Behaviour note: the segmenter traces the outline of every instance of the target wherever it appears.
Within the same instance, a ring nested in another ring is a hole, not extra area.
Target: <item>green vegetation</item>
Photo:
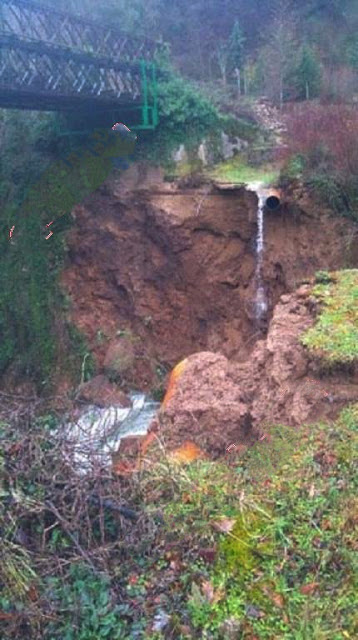
[[[321,311],[316,324],[302,338],[302,343],[308,347],[312,354],[319,357],[324,362],[335,364],[344,363],[350,363],[357,360],[358,354],[358,270],[347,270],[333,273],[329,282],[329,275],[318,274],[318,283],[312,292],[321,305]]]
[[[199,81],[212,81],[226,87],[235,95],[265,95],[276,102],[307,99],[317,95],[329,99],[350,99],[357,92],[358,42],[357,34],[358,12],[356,0],[303,0],[298,3],[279,0],[227,0],[224,11],[220,2],[208,3],[204,0],[142,0],[131,3],[126,0],[102,0],[100,4],[95,0],[48,0],[55,5],[103,20],[108,20],[112,26],[125,30],[129,35],[164,40],[176,67],[186,76]]]
[[[128,605],[114,604],[114,595],[112,591],[110,578],[105,575],[94,575],[92,570],[84,564],[71,565],[66,582],[58,577],[48,577],[45,581],[45,585],[51,594],[51,603],[54,608],[61,608],[63,613],[59,620],[48,625],[47,633],[49,638],[64,640],[122,640],[125,636],[127,626],[123,617],[128,610]],[[74,624],[73,606],[75,602],[77,607],[75,626]]]
[[[1,393],[0,452],[0,637],[9,640],[161,640],[231,640],[353,640],[358,637],[357,488],[358,404],[347,406],[334,423],[319,422],[294,428],[281,424],[263,426],[270,436],[239,454],[231,453],[226,460],[175,464],[162,448],[151,466],[149,452],[141,471],[124,477],[100,469],[97,459],[88,475],[77,474],[73,443],[62,427],[69,418],[50,408],[44,398],[32,403]],[[217,161],[221,130],[257,146],[270,138],[252,119],[253,98],[265,95],[281,108],[288,101],[286,163],[279,179],[284,187],[297,180],[334,212],[358,220],[358,119],[354,103],[358,90],[357,0],[305,0],[295,3],[267,0],[228,0],[225,5],[198,0],[136,0],[130,7],[127,0],[49,0],[58,6],[108,20],[132,35],[162,39],[158,93],[160,123],[157,131],[141,133],[137,159],[162,166],[173,176],[172,152],[184,143],[189,157],[183,173],[203,170],[197,156],[197,144],[205,138],[212,158]],[[2,260],[0,275],[0,374],[9,384],[33,380],[39,392],[49,393],[60,376],[71,376],[74,383],[84,382],[95,374],[95,363],[82,335],[68,321],[69,303],[59,285],[67,249],[65,238],[56,232],[49,242],[44,239],[45,224],[64,213],[63,230],[70,228],[72,207],[103,182],[111,169],[110,156],[102,148],[100,161],[85,152],[86,141],[62,140],[57,134],[57,115],[1,111],[0,245]],[[316,324],[302,336],[302,343],[323,366],[348,368],[356,363],[358,352],[358,269],[333,273],[317,272],[313,294],[319,310]],[[275,165],[253,168],[241,154],[207,172],[214,179],[237,183],[275,183],[278,176]],[[155,396],[162,399],[167,365],[151,359],[157,377]],[[76,166],[68,172],[63,161],[70,151],[77,153]],[[104,345],[109,337],[98,327],[97,343]],[[205,97],[215,85],[217,102]],[[149,314],[142,321],[150,328],[153,320]],[[15,224],[13,239],[9,242],[9,229]]]
[[[168,174],[174,175],[176,171],[175,164],[172,157],[173,152],[183,143],[188,155],[188,162],[186,167],[182,167],[178,170],[179,174],[190,173],[201,168],[201,164],[197,156],[197,149],[204,137],[207,141],[209,152],[217,161],[219,157],[218,149],[221,142],[221,132],[223,131],[229,135],[238,137],[250,143],[254,142],[259,133],[259,127],[248,119],[235,117],[220,113],[218,109],[204,94],[201,90],[177,74],[173,68],[167,63],[166,72],[158,84],[158,106],[160,125],[157,131],[143,135],[143,143],[138,150],[138,157],[153,164],[162,166],[167,169]]]
[[[263,640],[311,640],[356,638],[358,630],[355,597],[358,581],[358,567],[356,562],[357,504],[358,405],[345,408],[335,424],[302,425],[298,430],[276,425],[269,441],[258,443],[240,459],[231,454],[229,463],[197,461],[184,468],[176,466],[164,457],[125,490],[126,500],[145,516],[141,526],[124,525],[112,514],[88,506],[88,480],[80,481],[65,471],[53,445],[53,421],[50,417],[32,430],[31,445],[19,440],[20,433],[3,425],[1,435],[7,471],[1,474],[2,497],[16,494],[16,501],[1,504],[0,516],[7,561],[0,570],[3,588],[0,598],[7,638],[21,639],[25,627],[27,638],[60,639],[118,638],[125,640],[141,637],[151,640],[162,637],[152,629],[159,610],[167,616],[166,632],[180,639],[210,637],[216,640],[229,637],[229,629],[235,627],[238,638],[257,637]],[[114,497],[116,482],[97,478],[96,489]],[[13,536],[31,534],[32,554],[27,554]],[[62,501],[65,495],[76,492],[77,510]],[[7,488],[8,473],[18,471],[16,483]],[[279,446],[289,435],[289,447],[281,453]],[[42,558],[43,535],[46,540],[46,563]],[[23,630],[16,631],[20,615]],[[56,471],[56,485],[49,481]],[[165,521],[156,517],[161,511]],[[27,448],[28,464],[24,466]]]
[[[287,134],[286,160],[281,172],[280,181],[283,187],[287,186],[292,182],[300,182],[314,196],[318,203],[329,208],[336,214],[358,221],[358,184],[356,179],[358,164],[357,144],[358,120],[356,109],[352,106],[344,105],[326,105],[310,102],[303,105],[295,105],[288,114],[286,118]]]
[[[357,479],[354,470],[354,457],[357,453],[358,438],[357,407],[346,411],[333,429],[321,424],[300,431],[300,442],[294,455],[283,470],[271,478],[269,488],[260,489],[260,498],[256,495],[257,503],[243,508],[239,521],[232,530],[232,534],[244,533],[241,520],[247,515],[246,538],[242,541],[251,543],[251,553],[244,554],[245,545],[225,536],[220,548],[227,555],[229,548],[231,561],[236,548],[237,563],[234,574],[226,572],[220,560],[211,578],[214,588],[226,589],[225,597],[211,607],[206,619],[201,621],[201,627],[214,631],[229,618],[234,617],[238,620],[243,639],[249,630],[260,638],[336,638],[355,637],[358,627],[354,604],[354,595],[358,578],[354,547],[357,524],[351,516],[351,510],[356,503],[355,490]],[[257,505],[268,514],[257,513]],[[256,561],[251,555],[256,550]],[[221,637],[219,632],[214,637]]]
[[[2,253],[0,312],[0,327],[2,338],[0,349],[0,374],[10,373],[14,381],[26,378],[35,382],[39,391],[50,391],[53,379],[59,372],[59,365],[77,382],[80,377],[80,368],[85,348],[83,339],[66,322],[66,303],[58,284],[58,278],[62,268],[66,247],[63,237],[56,232],[49,241],[45,241],[46,225],[77,202],[82,182],[75,170],[65,172],[61,167],[61,158],[71,149],[56,137],[56,120],[52,115],[31,113],[24,119],[21,113],[2,111],[1,115],[2,129],[1,184],[2,203],[0,244]],[[9,241],[9,228],[15,225],[12,242]],[[64,229],[72,222],[68,219],[63,222]],[[61,334],[61,347],[58,341]]]
[[[309,46],[305,45],[302,49],[300,60],[295,71],[295,77],[297,89],[299,97],[308,100],[319,95],[319,92],[321,84],[321,68],[319,62],[315,53]]]
[[[233,451],[225,461],[196,461],[184,466],[172,462],[163,449],[154,463],[132,479],[121,484],[121,500],[142,516],[135,525],[124,523],[114,511],[89,500],[94,493],[117,505],[119,485],[116,477],[94,473],[81,478],[64,461],[57,434],[60,426],[54,414],[35,419],[29,406],[31,430],[26,419],[17,424],[1,423],[0,506],[1,548],[5,559],[0,570],[0,606],[5,637],[18,640],[25,634],[31,640],[110,638],[160,640],[159,626],[163,622],[166,636],[182,640],[206,637],[217,640],[234,636],[241,640],[254,637],[264,640],[350,640],[358,636],[358,620],[355,603],[358,583],[357,546],[357,506],[358,404],[347,406],[334,423],[319,422],[294,428],[283,425],[262,425],[268,437],[239,455]],[[354,336],[358,278],[357,269],[335,273],[317,272],[313,294],[322,306],[315,326],[303,339],[336,362],[350,362],[356,353]],[[26,548],[31,538],[31,554]]]
[[[255,182],[260,182],[267,185],[271,185],[275,183],[279,175],[279,171],[270,165],[256,168],[245,164],[244,160],[239,156],[235,156],[234,158],[222,163],[213,170],[208,172],[212,178],[229,182],[245,184]]]

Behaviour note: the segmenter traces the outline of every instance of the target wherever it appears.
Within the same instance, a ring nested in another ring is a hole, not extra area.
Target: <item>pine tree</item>
[[[237,19],[235,22],[228,41],[228,63],[229,73],[235,73],[237,78],[238,88],[238,95],[241,95],[241,69],[243,64],[244,52],[244,47],[245,39],[244,35]]]
[[[318,95],[321,81],[321,70],[319,62],[313,50],[307,45],[302,48],[300,61],[296,69],[296,83],[300,97],[304,96],[306,100]]]
[[[351,40],[348,45],[347,50],[346,57],[349,65],[354,69],[358,70],[358,36],[354,37],[356,38],[351,39]]]

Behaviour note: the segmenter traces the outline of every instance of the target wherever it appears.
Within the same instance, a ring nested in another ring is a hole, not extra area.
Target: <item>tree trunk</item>
[[[306,96],[306,100],[309,100],[310,99],[309,84],[307,81],[305,85]]]
[[[280,94],[279,98],[280,102],[280,110],[282,110],[283,106],[283,79],[281,74],[280,81]]]
[[[237,68],[235,68],[234,72],[236,76],[237,80],[237,94],[238,100],[241,96],[241,77],[240,70]]]
[[[223,86],[226,87],[227,83],[227,53],[224,48],[220,46],[217,51],[217,57],[218,63],[220,70],[221,73]]]
[[[226,68],[226,63],[222,63],[221,65],[220,63],[220,68],[222,79],[223,86],[226,87],[227,85]]]

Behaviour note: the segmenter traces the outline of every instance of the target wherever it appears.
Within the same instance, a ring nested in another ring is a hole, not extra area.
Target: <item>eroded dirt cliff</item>
[[[69,253],[61,284],[72,300],[71,319],[85,334],[96,359],[99,373],[119,360],[119,378],[125,385],[148,389],[155,387],[161,375],[190,354],[202,351],[216,352],[235,362],[244,362],[262,335],[255,323],[253,302],[255,293],[255,253],[257,196],[243,188],[224,190],[210,184],[195,186],[164,182],[161,172],[134,165],[119,179],[113,178],[75,210],[76,225],[68,236]],[[269,302],[269,320],[275,305],[282,294],[294,290],[299,283],[320,269],[337,269],[358,264],[358,251],[353,249],[356,227],[349,221],[333,217],[327,212],[315,209],[305,195],[297,193],[284,201],[280,211],[265,214],[264,282]]]
[[[162,404],[157,420],[153,423],[148,437],[124,439],[120,444],[118,470],[122,471],[121,462],[130,459],[134,462],[138,453],[143,455],[148,450],[155,455],[158,439],[170,455],[183,448],[199,448],[202,454],[215,459],[228,455],[233,447],[234,453],[241,453],[257,440],[269,441],[272,426],[281,424],[295,428],[321,420],[334,420],[345,405],[358,399],[358,367],[322,369],[319,363],[301,343],[300,336],[314,324],[318,308],[310,285],[303,285],[295,293],[283,295],[275,308],[266,339],[258,341],[252,353],[245,363],[235,362],[220,354],[207,351],[191,355],[179,364],[172,372],[167,393]]]

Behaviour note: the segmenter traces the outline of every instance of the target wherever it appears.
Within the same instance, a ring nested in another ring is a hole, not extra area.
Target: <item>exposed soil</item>
[[[271,425],[283,424],[296,428],[303,424],[313,423],[319,419],[334,420],[346,404],[358,400],[358,369],[353,366],[346,370],[321,371],[319,361],[314,360],[300,342],[300,335],[313,324],[317,308],[316,301],[311,295],[311,285],[302,285],[296,293],[283,295],[275,308],[266,339],[258,341],[249,359],[243,363],[234,362],[217,353],[204,352],[191,355],[178,365],[172,373],[167,393],[162,404],[157,420],[152,424],[149,436],[120,442],[119,459],[134,459],[137,454],[142,455],[149,449],[155,454],[158,434],[168,453],[175,452],[188,441],[204,455],[216,458],[230,454],[230,447],[237,453],[243,452],[258,439],[269,441]]]
[[[161,172],[135,165],[119,179],[113,178],[75,210],[76,225],[68,236],[69,251],[67,265],[63,273],[62,283],[72,302],[71,320],[85,333],[101,372],[120,347],[122,365],[118,373],[124,385],[145,389],[157,386],[161,375],[172,368],[177,362],[195,352],[208,351],[223,355],[231,361],[243,362],[253,350],[256,340],[263,337],[255,322],[253,312],[257,197],[243,188],[223,190],[209,184],[193,187],[163,181]],[[265,250],[263,270],[269,305],[268,321],[281,294],[294,290],[300,282],[321,269],[337,269],[358,264],[358,251],[353,242],[357,228],[351,221],[336,218],[314,206],[306,196],[295,191],[287,197],[279,211],[268,212],[265,217]],[[128,357],[124,354],[125,342],[130,345]]]

